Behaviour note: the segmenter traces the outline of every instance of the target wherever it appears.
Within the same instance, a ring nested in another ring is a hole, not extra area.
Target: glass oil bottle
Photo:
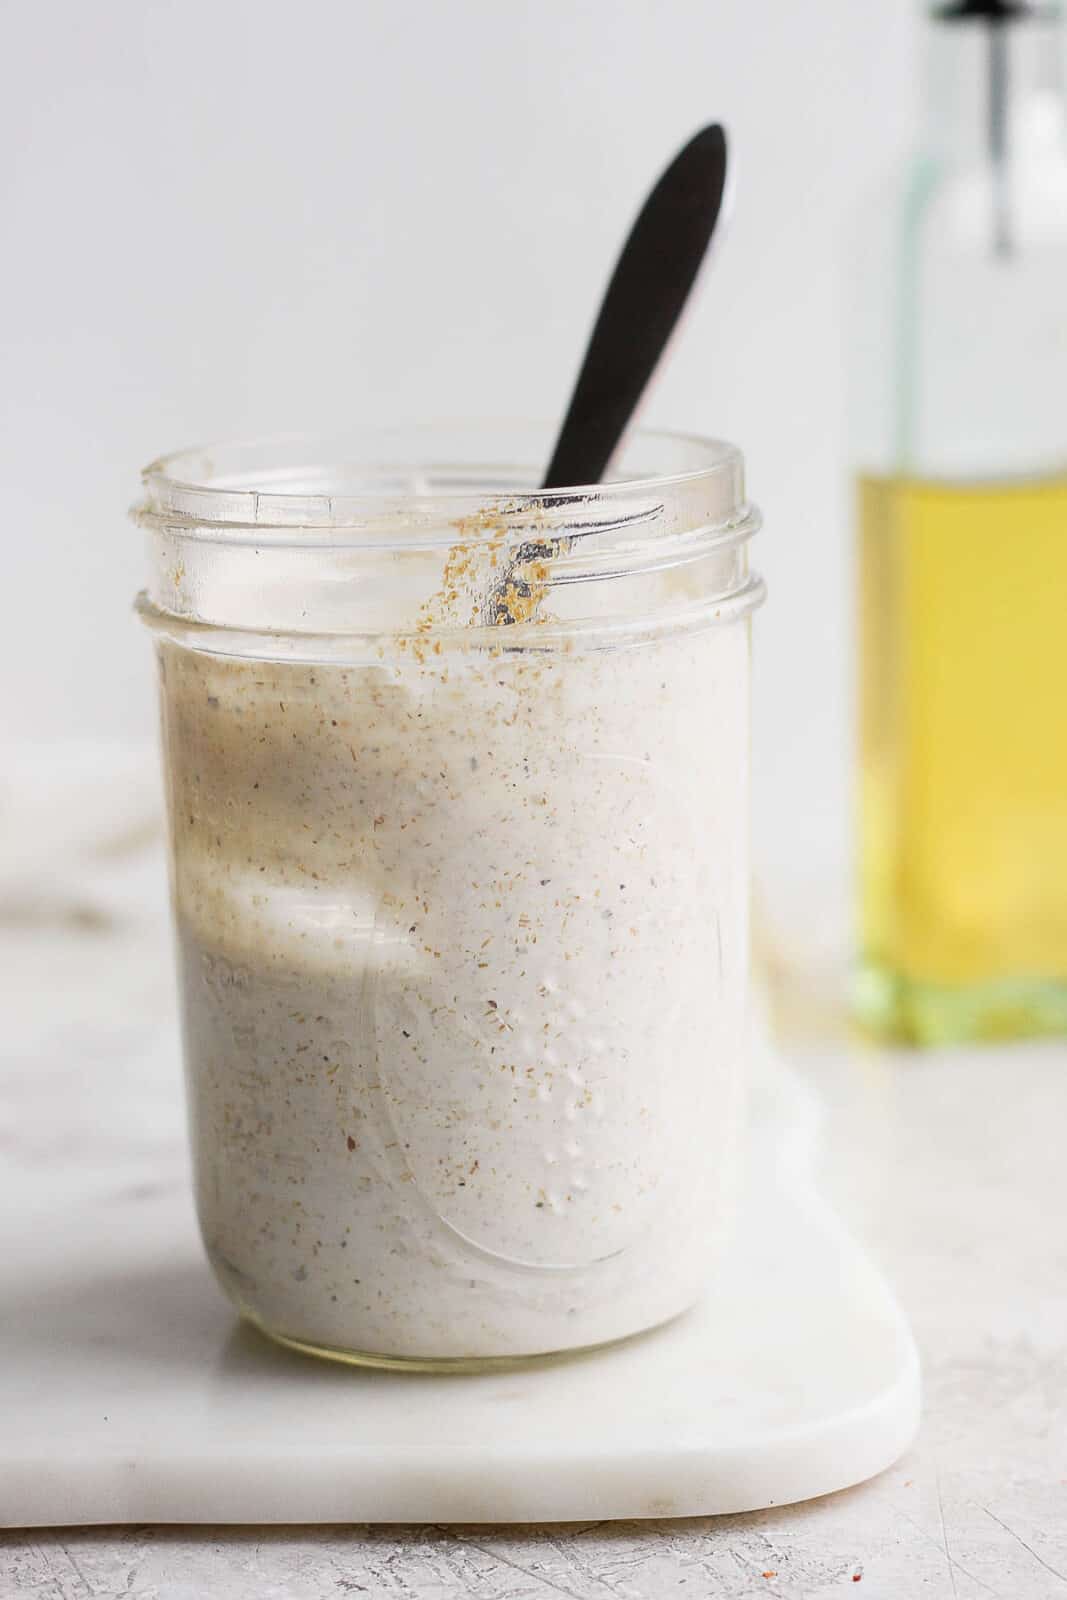
[[[854,1008],[867,1028],[882,1037],[922,1044],[1067,1031],[1067,155],[1064,142],[1062,29],[1058,7],[1001,0],[961,0],[932,8],[926,20],[925,122],[921,148],[893,192],[874,197],[855,250],[852,421],[857,479],[860,690],[859,955]]]

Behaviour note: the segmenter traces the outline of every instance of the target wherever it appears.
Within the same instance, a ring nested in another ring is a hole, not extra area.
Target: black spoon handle
[[[727,143],[722,126],[713,123],[697,133],[675,158],[650,193],[626,240],[603,300],[542,487],[563,487],[597,482],[601,478],[658,363],[688,297],[709,245],[723,202],[727,169]]]

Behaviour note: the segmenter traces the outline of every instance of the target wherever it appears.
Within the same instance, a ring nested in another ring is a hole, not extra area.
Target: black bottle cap
[[[1041,14],[1043,8],[1026,0],[948,0],[950,2],[934,6],[930,13],[935,20],[947,22],[960,22],[974,20],[1003,23],[1021,20]]]

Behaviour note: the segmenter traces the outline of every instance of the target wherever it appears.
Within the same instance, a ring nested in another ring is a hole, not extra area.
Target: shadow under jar
[[[148,467],[135,517],[149,535],[150,581],[139,608],[157,644],[190,1120],[201,1231],[216,1276],[241,1313],[277,1339],[317,1353],[376,1365],[477,1367],[596,1346],[666,1322],[701,1296],[732,1215],[738,1163],[747,964],[748,615],[764,593],[746,558],[758,516],[744,500],[742,458],[731,446],[689,438],[635,433],[607,485],[542,493],[533,487],[550,432],[495,426],[262,441],[180,453]]]

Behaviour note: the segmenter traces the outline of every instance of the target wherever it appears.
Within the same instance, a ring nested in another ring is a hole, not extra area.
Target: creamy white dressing
[[[626,649],[449,649],[391,644],[361,665],[262,662],[161,643],[164,722],[198,1205],[206,1246],[223,1285],[244,1311],[276,1334],[313,1345],[411,1359],[514,1357],[597,1344],[663,1322],[691,1305],[703,1288],[732,1207],[747,953],[747,626],[740,622],[658,637]]]

